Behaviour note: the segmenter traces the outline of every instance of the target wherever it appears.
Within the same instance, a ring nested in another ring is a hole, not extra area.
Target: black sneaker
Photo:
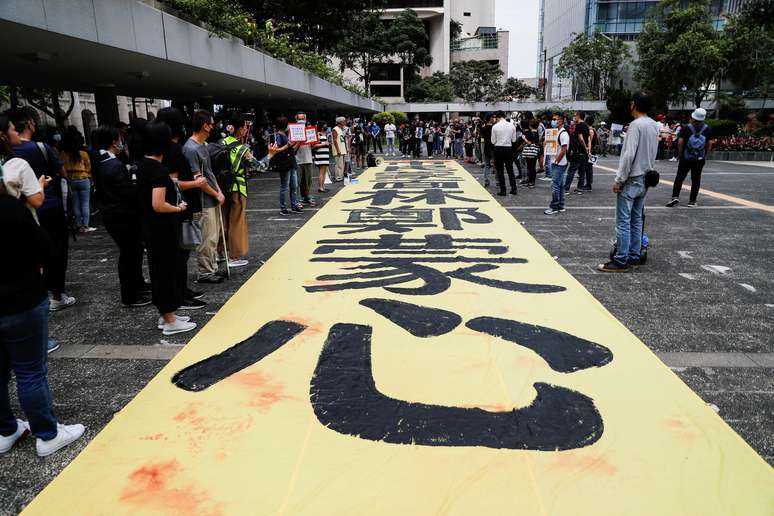
[[[190,289],[186,289],[185,292],[185,298],[188,299],[194,299],[199,300],[203,298],[205,294],[204,292],[196,291]]]
[[[527,183],[525,186],[530,189],[532,189],[536,187],[535,183]]]
[[[225,278],[215,275],[210,275],[208,276],[201,277],[196,280],[197,283],[202,284],[219,284],[223,282]]]
[[[499,196],[507,196],[507,192],[503,191],[501,191],[496,194]]]
[[[697,202],[695,201],[691,201],[687,203],[687,207],[695,207],[697,206]]]
[[[152,298],[145,296],[140,296],[135,301],[126,303],[122,302],[122,306],[129,308],[141,307],[150,305],[152,302]]]
[[[577,188],[572,192],[578,195],[581,195],[585,192],[582,190]]]
[[[140,294],[150,294],[152,291],[152,287],[151,283],[145,282],[143,283],[137,287],[137,292]]]
[[[229,277],[229,273],[228,270],[218,270],[215,274],[215,276],[220,277],[220,278],[225,280],[226,279]]]
[[[517,190],[515,189],[511,191],[510,194],[513,195],[517,195]]]
[[[280,215],[285,216],[286,216],[290,215],[290,211],[285,208],[284,208],[280,210]]]
[[[673,199],[669,201],[666,205],[666,207],[674,207],[678,205],[680,201],[678,200],[680,199],[673,198]]]
[[[612,272],[610,273],[619,272],[627,272],[630,270],[630,266],[627,264],[621,264],[615,261],[616,260],[612,260],[606,263],[598,265],[598,270],[602,272]]]
[[[303,209],[298,206],[294,206],[292,209],[293,212],[299,213],[303,212]]]
[[[184,299],[179,309],[184,310],[195,310],[203,308],[208,304],[204,302],[196,299]]]

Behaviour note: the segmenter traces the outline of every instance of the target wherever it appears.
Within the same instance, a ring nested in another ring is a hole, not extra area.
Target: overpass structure
[[[0,61],[3,65],[2,83],[95,93],[99,122],[117,120],[116,95],[170,99],[174,101],[253,106],[264,106],[273,110],[293,109],[320,110],[335,113],[369,113],[383,110],[382,104],[361,96],[245,45],[240,39],[212,37],[207,29],[166,12],[156,2],[136,0],[1,0],[0,5]]]

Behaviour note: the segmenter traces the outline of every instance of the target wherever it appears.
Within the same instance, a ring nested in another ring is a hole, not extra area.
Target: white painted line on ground
[[[772,169],[774,169],[774,161],[764,162],[750,162],[730,161],[725,162],[736,165],[751,166]]]
[[[702,265],[701,268],[707,271],[717,275],[726,275],[732,271],[729,267],[716,265]]]
[[[744,283],[739,283],[739,285],[750,292],[754,293],[758,291],[757,290],[754,286]]]
[[[678,275],[686,279],[691,280],[696,280],[696,276],[694,274],[686,273],[679,273]]]
[[[774,206],[764,204],[733,196],[701,188],[701,193],[710,197],[746,206],[771,213],[774,213]],[[613,172],[617,170],[608,167],[604,167],[598,164],[597,167]],[[662,179],[660,182],[670,186],[674,186],[672,182]],[[689,191],[690,187],[684,184],[682,188],[684,190]]]

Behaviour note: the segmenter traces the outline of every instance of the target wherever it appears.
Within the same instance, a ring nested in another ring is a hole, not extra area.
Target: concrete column
[[[118,106],[116,91],[115,87],[97,87],[95,90],[95,101],[98,123],[101,124],[115,124],[120,120]]]

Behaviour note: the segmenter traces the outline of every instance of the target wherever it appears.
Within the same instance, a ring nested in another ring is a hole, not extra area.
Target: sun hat
[[[700,121],[704,121],[706,117],[707,113],[707,111],[703,108],[697,108],[692,114],[691,116],[693,120]]]

